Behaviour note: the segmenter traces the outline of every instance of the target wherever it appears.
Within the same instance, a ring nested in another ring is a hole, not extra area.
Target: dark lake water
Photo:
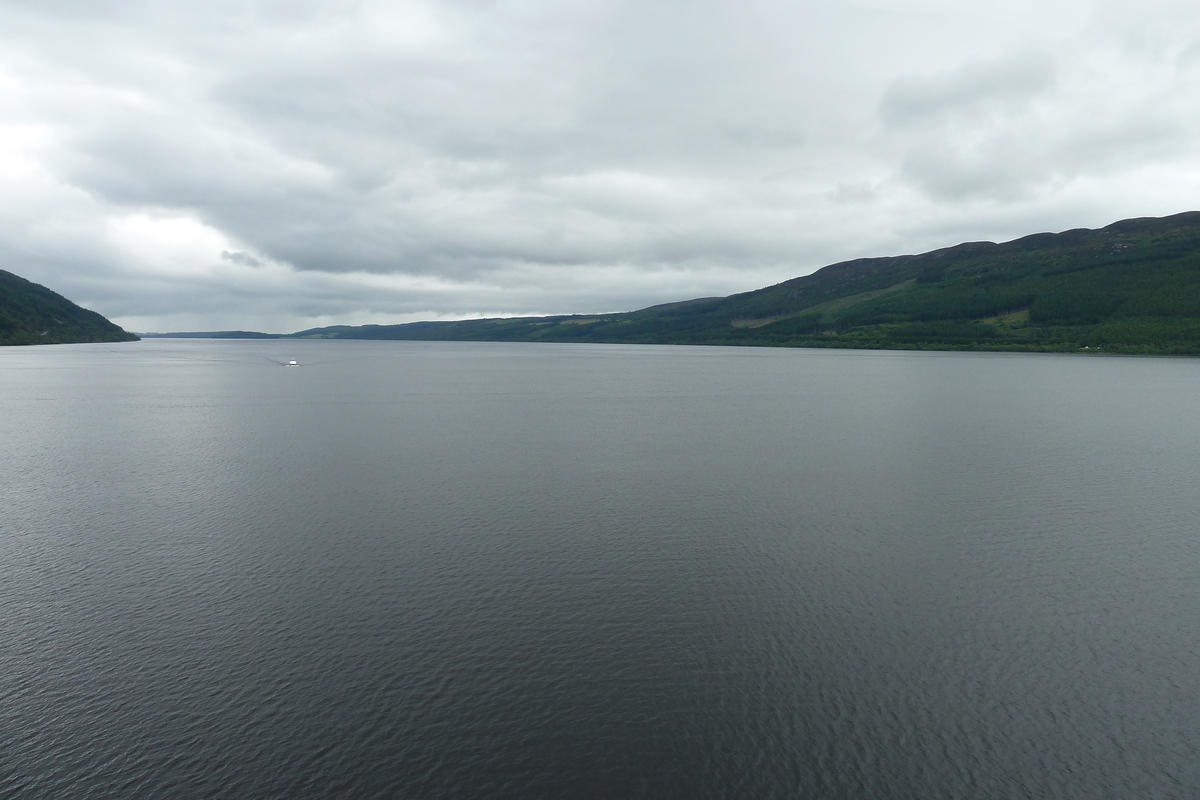
[[[1200,784],[1200,359],[568,345],[157,340],[130,344],[3,349],[0,362],[0,797],[25,798],[1197,798]]]

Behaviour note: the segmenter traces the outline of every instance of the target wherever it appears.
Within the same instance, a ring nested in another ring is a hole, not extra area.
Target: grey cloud
[[[1018,200],[1027,197],[1041,185],[1054,177],[1054,172],[1048,172],[1045,158],[1023,146],[1026,142],[994,139],[981,147],[972,148],[943,143],[939,146],[921,148],[910,154],[902,164],[902,174],[932,196],[953,202],[969,199]]]
[[[1200,38],[1181,48],[1175,59],[1180,68],[1185,69],[1196,69],[1200,64]]]
[[[522,2],[323,0],[182,4],[160,0],[79,4],[0,4],[0,234],[0,254],[128,319],[170,328],[169,320],[223,320],[200,327],[306,327],[308,321],[381,321],[425,315],[610,310],[754,288],[845,258],[954,244],[941,237],[1004,238],[1044,213],[1075,227],[1148,212],[1134,201],[1182,202],[1184,178],[1145,194],[1137,170],[1172,164],[1183,174],[1197,162],[1198,133],[1187,119],[1199,93],[1190,68],[1168,73],[1111,45],[1119,26],[1062,28],[1053,44],[1029,42],[1020,9],[986,3],[933,14],[928,3],[808,7],[774,0]],[[36,130],[6,174],[5,123]],[[1105,186],[1109,201],[1079,200],[1084,187]],[[1046,12],[1059,25],[1073,17],[1065,7]]]
[[[248,253],[237,251],[233,252],[222,250],[220,256],[222,259],[233,263],[254,267],[262,266],[264,262]]]
[[[1189,164],[1195,157],[1200,129],[1190,108],[1200,86],[1195,78],[1161,63],[1155,53],[1141,60],[1131,53],[1109,63],[1097,62],[1095,54],[1067,51],[1053,64],[1046,57],[1026,52],[988,62],[971,62],[940,76],[896,81],[880,103],[880,116],[903,153],[896,176],[938,202],[1031,203],[1065,190],[1079,180],[1109,180],[1163,163]]]
[[[963,113],[998,104],[1015,105],[1025,103],[1052,88],[1055,82],[1057,70],[1053,60],[1045,53],[1033,50],[990,61],[971,61],[946,74],[924,77],[901,78],[889,86],[881,101],[880,112],[885,124],[895,126],[910,124],[952,113]]]
[[[870,202],[876,200],[878,196],[878,188],[865,181],[839,183],[833,191],[829,192],[829,198],[838,204],[858,204]]]

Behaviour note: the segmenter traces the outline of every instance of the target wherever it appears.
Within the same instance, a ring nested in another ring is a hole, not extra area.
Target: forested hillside
[[[130,341],[139,338],[125,331],[99,314],[81,307],[43,286],[33,283],[6,271],[0,269],[0,345],[14,345]]]
[[[1167,217],[1130,219],[1099,229],[1036,234],[1005,243],[971,242],[923,254],[847,261],[767,288],[723,298],[708,298],[648,308],[631,313],[322,328],[293,334],[304,338],[333,338],[727,344],[823,347],[1079,351],[1139,353],[1200,353],[1200,211]]]

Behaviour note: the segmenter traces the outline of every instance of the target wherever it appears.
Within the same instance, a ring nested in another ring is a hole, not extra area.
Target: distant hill
[[[140,333],[141,338],[199,338],[222,339],[270,339],[283,338],[285,334],[273,334],[248,331],[212,331],[208,332],[180,332],[158,333]]]
[[[1200,211],[1166,217],[1129,219],[1098,229],[1036,234],[1002,244],[971,242],[918,255],[858,259],[828,266],[812,274],[748,293],[661,305],[627,313],[316,328],[291,335],[302,338],[711,344],[857,348],[1064,351],[1173,354],[1200,354]]]
[[[14,345],[134,341],[139,337],[125,331],[99,314],[81,307],[43,286],[33,283],[6,271],[0,269],[0,345]]]

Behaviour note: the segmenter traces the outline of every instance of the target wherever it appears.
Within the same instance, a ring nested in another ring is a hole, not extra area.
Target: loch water
[[[151,340],[127,344],[4,348],[0,360],[0,798],[416,798],[1197,798],[1200,786],[1200,359],[550,344]]]

